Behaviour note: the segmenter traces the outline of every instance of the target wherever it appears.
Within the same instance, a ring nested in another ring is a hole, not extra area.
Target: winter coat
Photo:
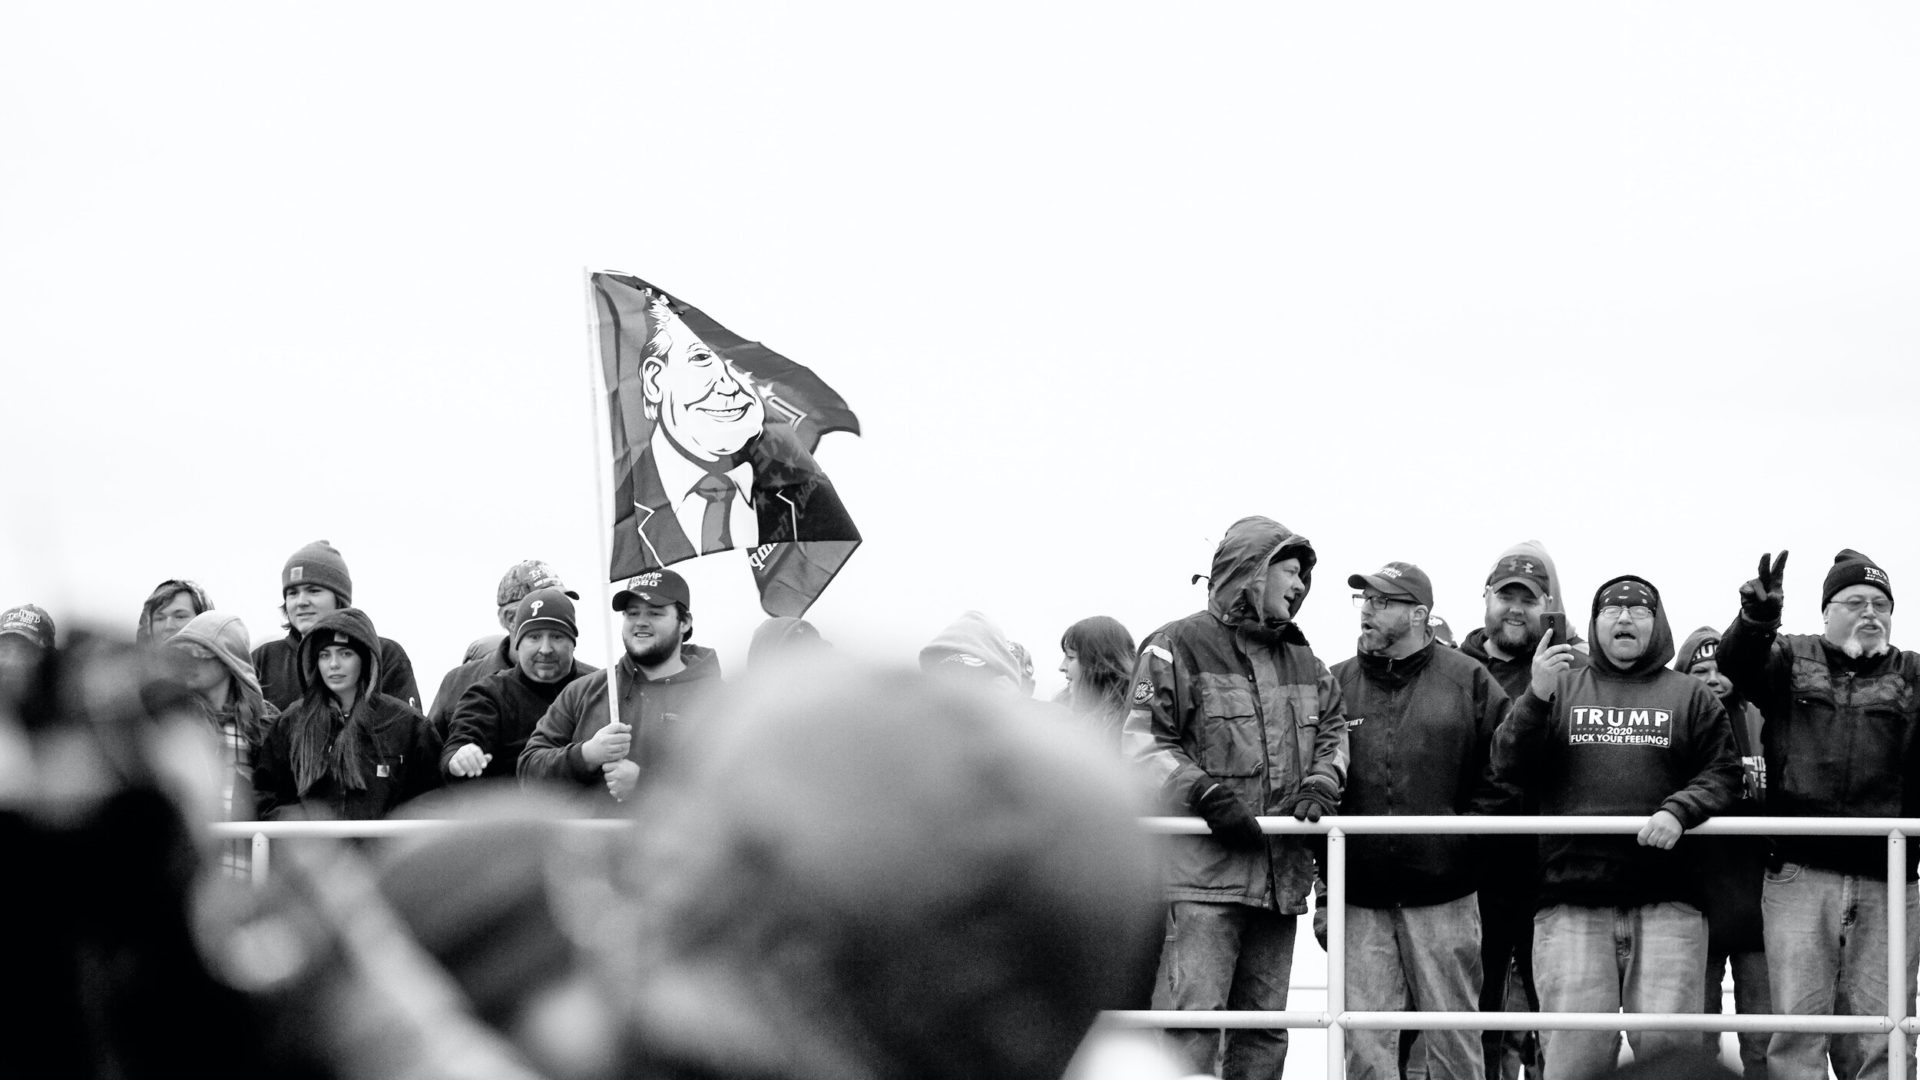
[[[1497,812],[1505,801],[1491,779],[1490,758],[1492,739],[1506,713],[1509,700],[1485,667],[1457,651],[1432,643],[1399,660],[1361,654],[1333,666],[1346,710],[1350,759],[1340,815],[1451,815]],[[1434,905],[1464,897],[1478,888],[1479,854],[1475,836],[1465,835],[1352,836],[1348,841],[1348,902],[1367,908]]]
[[[1915,728],[1920,721],[1920,653],[1891,650],[1877,657],[1850,658],[1819,635],[1778,635],[1778,623],[1758,624],[1741,613],[1727,629],[1715,659],[1741,695],[1760,709],[1767,782],[1766,815],[1788,817],[1913,817],[1920,808],[1920,778],[1917,773]],[[1885,877],[1887,841],[1878,837],[1775,837],[1775,858],[1846,873]],[[1908,843],[1907,874],[1911,881],[1920,855],[1920,845]]]
[[[720,689],[720,667],[713,649],[685,644],[681,654],[686,667],[680,672],[658,679],[649,679],[629,656],[622,656],[616,667],[620,686],[619,719],[634,729],[628,758],[641,765],[643,785],[648,771],[660,763],[679,725],[698,722],[711,697]],[[551,780],[594,789],[611,804],[612,796],[604,790],[602,769],[586,765],[580,746],[608,723],[607,671],[597,671],[570,682],[540,719],[518,758],[517,774],[522,781]]]
[[[347,635],[366,655],[377,657],[379,639],[365,613],[349,608],[324,615],[301,644],[297,657],[310,688],[270,729],[254,768],[256,806],[260,819],[323,817],[347,820],[372,820],[385,817],[398,805],[439,786],[439,745],[423,715],[409,703],[375,690],[361,694],[348,714],[342,712],[331,694],[314,676],[322,642],[333,642],[335,633]],[[356,789],[332,766],[306,791],[301,793],[292,750],[306,724],[329,724],[329,747],[345,736],[347,724],[360,725],[358,761],[365,785]],[[382,680],[378,658],[365,675],[367,685],[378,686]]]
[[[266,698],[284,713],[300,700],[306,687],[300,677],[298,651],[301,636],[290,628],[285,637],[266,642],[253,651],[252,663]],[[420,696],[410,659],[404,648],[394,641],[383,637],[379,639],[378,657],[381,676],[375,690],[398,699],[416,709],[420,707]]]
[[[1121,736],[1123,752],[1142,767],[1162,795],[1167,813],[1191,815],[1196,797],[1218,782],[1258,815],[1286,814],[1309,776],[1322,778],[1336,795],[1345,783],[1348,759],[1347,720],[1338,683],[1311,650],[1295,622],[1268,624],[1261,618],[1268,565],[1277,557],[1298,557],[1309,592],[1314,555],[1310,542],[1268,518],[1249,516],[1231,526],[1214,554],[1207,609],[1158,628],[1143,641],[1136,665],[1131,705]],[[1312,848],[1297,837],[1268,836],[1263,850],[1232,850],[1210,836],[1175,836],[1168,845],[1167,880],[1169,899],[1246,904],[1284,913],[1302,913],[1314,876]],[[1292,608],[1296,617],[1305,592]]]
[[[1591,615],[1588,636],[1596,641],[1587,668],[1560,672],[1550,700],[1543,701],[1529,689],[1513,707],[1494,739],[1495,780],[1537,794],[1541,814],[1646,816],[1665,809],[1688,829],[1730,806],[1741,786],[1740,769],[1724,707],[1701,680],[1665,668],[1674,655],[1673,637],[1656,595],[1655,616],[1647,648],[1632,662],[1623,666],[1606,655],[1606,644],[1597,640]],[[1690,839],[1684,838],[1670,851],[1640,845],[1634,835],[1544,835],[1539,842],[1541,881],[1537,905],[1638,906],[1671,901],[1702,904],[1698,883],[1689,871]],[[1596,596],[1619,581],[1641,579],[1614,578]]]
[[[440,770],[449,783],[457,779],[447,772],[448,762],[461,745],[473,744],[492,757],[478,779],[514,778],[517,770],[518,759],[535,727],[567,685],[599,669],[576,661],[571,671],[556,683],[541,683],[527,677],[518,667],[496,672],[467,688],[452,713],[450,729],[439,759]]]

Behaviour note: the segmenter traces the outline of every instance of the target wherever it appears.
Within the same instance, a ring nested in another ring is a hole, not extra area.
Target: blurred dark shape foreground
[[[276,842],[270,882],[259,890],[205,871],[203,822],[220,765],[177,687],[153,658],[83,640],[47,658],[14,711],[0,703],[0,849],[14,880],[0,906],[16,936],[4,973],[10,1074],[39,1076],[537,1077],[1058,1078],[1100,1009],[1117,1005],[1154,912],[1155,860],[1119,766],[1055,716],[919,676],[810,658],[805,673],[775,668],[740,687],[713,723],[688,734],[629,828],[563,822],[578,807],[512,791],[416,808],[464,823],[379,849],[327,841]]]

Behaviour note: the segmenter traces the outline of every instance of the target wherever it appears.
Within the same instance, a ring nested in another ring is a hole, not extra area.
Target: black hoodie
[[[1617,582],[1645,580],[1627,575],[1608,580],[1596,593],[1588,624],[1589,666],[1561,673],[1550,701],[1543,701],[1530,690],[1521,694],[1494,741],[1495,778],[1536,794],[1543,815],[1616,815],[1644,817],[1664,808],[1689,829],[1731,805],[1741,787],[1741,770],[1724,707],[1702,681],[1668,669],[1675,643],[1656,589],[1651,639],[1638,657],[1624,666],[1607,654],[1609,643],[1595,632],[1600,597]],[[1636,906],[1669,901],[1700,903],[1696,881],[1686,870],[1689,856],[1686,838],[1670,851],[1641,846],[1633,835],[1543,835],[1540,843],[1541,887],[1537,905]]]

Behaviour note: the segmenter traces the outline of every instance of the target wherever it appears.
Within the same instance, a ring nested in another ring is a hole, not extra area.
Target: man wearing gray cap
[[[516,666],[512,642],[507,635],[488,635],[469,644],[466,660],[444,676],[427,717],[437,734],[444,738],[450,733],[453,712],[468,689],[494,674],[513,670]],[[496,613],[501,628],[511,635],[521,601],[536,590],[551,588],[562,590],[568,599],[577,600],[580,594],[568,589],[548,564],[539,560],[523,560],[509,568],[500,580],[496,590]]]
[[[623,656],[612,668],[577,679],[563,691],[541,719],[519,757],[517,771],[521,781],[544,780],[603,790],[616,803],[630,799],[642,774],[659,763],[674,726],[699,715],[720,683],[720,668],[713,649],[687,643],[692,631],[689,588],[676,572],[657,568],[633,577],[613,598],[612,609],[622,613]],[[619,719],[609,724],[608,680],[618,677]]]
[[[1427,574],[1410,562],[1389,562],[1373,573],[1349,576],[1361,622],[1356,655],[1331,667],[1347,707],[1350,756],[1340,815],[1450,815],[1498,811],[1504,802],[1489,773],[1492,739],[1507,710],[1508,697],[1484,665],[1452,648],[1439,645],[1428,627],[1434,593]],[[1349,1009],[1474,1012],[1481,986],[1481,935],[1476,888],[1480,870],[1475,838],[1463,835],[1387,835],[1350,837],[1345,934]],[[1482,1080],[1483,1059],[1480,1032],[1424,1031],[1415,1051],[1424,1050],[1425,1069],[1408,1068],[1437,1080]],[[1357,1080],[1394,1080],[1399,1074],[1396,1031],[1353,1031],[1347,1041],[1347,1074]]]

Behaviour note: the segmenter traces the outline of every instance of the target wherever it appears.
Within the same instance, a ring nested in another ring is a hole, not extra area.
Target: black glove
[[[1207,821],[1213,836],[1230,848],[1253,849],[1264,845],[1265,837],[1253,813],[1241,800],[1216,781],[1207,787],[1191,801],[1194,811]]]
[[[1322,776],[1310,776],[1303,782],[1292,803],[1291,812],[1294,819],[1316,823],[1323,814],[1336,814],[1339,800],[1331,781]]]
[[[1741,611],[1750,621],[1758,623],[1777,623],[1781,617],[1784,599],[1783,586],[1784,567],[1789,553],[1783,549],[1777,557],[1760,556],[1758,576],[1743,585],[1740,590]]]

